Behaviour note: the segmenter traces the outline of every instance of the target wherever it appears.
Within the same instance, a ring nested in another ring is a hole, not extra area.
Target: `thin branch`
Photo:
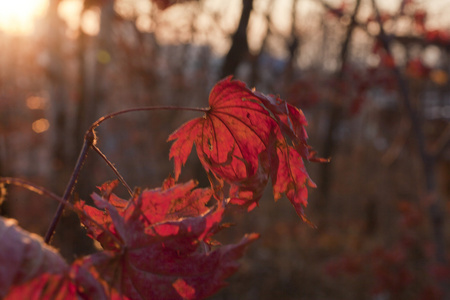
[[[61,203],[63,201],[61,197],[42,187],[26,180],[25,179],[9,177],[0,177],[0,184],[5,184],[18,186],[22,187],[42,196],[45,196],[53,199]]]
[[[351,21],[349,25],[347,26],[347,30],[344,42],[343,42],[340,55],[341,65],[341,66],[340,70],[338,74],[338,78],[341,79],[343,78],[347,61],[349,54],[348,56],[350,42],[353,36],[354,29],[356,28],[357,24],[357,16],[359,12],[361,1],[362,0],[357,0],[355,5],[354,10],[351,16]]]
[[[85,136],[83,146],[74,169],[68,184],[62,198],[64,200],[59,205],[45,236],[44,241],[48,244],[50,242],[55,230],[66,204],[68,203],[68,199],[72,193],[74,189],[77,180],[82,167],[87,157],[88,152],[90,147],[96,143],[96,138],[93,130],[87,132]]]
[[[92,148],[106,163],[113,171],[119,180],[122,184],[127,190],[130,196],[134,195],[133,194],[133,192],[130,187],[126,182],[122,176],[115,167],[107,158],[96,145],[93,145]]]
[[[117,237],[115,236],[108,230],[103,226],[86,214],[83,210],[79,210],[70,203],[66,203],[63,198],[62,198],[41,186],[35,184],[31,182],[24,179],[19,178],[7,177],[0,177],[0,184],[5,184],[18,186],[29,190],[30,191],[42,196],[48,197],[57,201],[65,206],[69,207],[72,211],[80,213],[94,224],[102,229],[119,245],[121,243]]]

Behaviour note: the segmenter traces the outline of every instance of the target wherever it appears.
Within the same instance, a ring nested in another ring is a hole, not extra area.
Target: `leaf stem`
[[[92,148],[96,153],[102,157],[102,158],[106,163],[113,171],[119,180],[122,184],[127,190],[131,197],[133,194],[133,192],[129,185],[126,182],[122,176],[118,171],[116,168],[101,151],[96,145],[93,145]]]
[[[151,106],[149,107],[144,107],[127,109],[112,113],[104,116],[100,118],[95,122],[92,124],[89,130],[90,131],[94,130],[97,127],[102,123],[107,120],[115,117],[122,114],[133,112],[145,111],[162,110],[178,110],[187,111],[206,112],[210,109],[208,108],[194,108],[190,107],[168,106]]]
[[[88,131],[93,131],[102,123],[107,120],[115,117],[122,114],[133,112],[147,111],[162,110],[179,110],[188,111],[205,112],[209,110],[209,108],[193,108],[189,107],[167,106],[153,106],[149,107],[144,107],[134,108],[123,110],[117,112],[111,113],[100,118],[95,122],[91,126]],[[92,145],[92,149],[100,156],[113,171],[119,180],[122,184],[127,190],[131,197],[133,194],[133,192],[129,185],[128,185],[115,166],[108,159],[96,145]]]

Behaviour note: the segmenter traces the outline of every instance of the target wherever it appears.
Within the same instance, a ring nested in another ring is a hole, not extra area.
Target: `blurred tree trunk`
[[[93,88],[94,88],[92,105],[90,108],[89,123],[93,122],[100,117],[98,113],[101,106],[105,100],[105,93],[108,88],[108,84],[112,84],[105,78],[105,70],[113,57],[112,50],[112,38],[113,34],[112,29],[115,16],[114,5],[114,0],[103,1],[103,6],[101,7],[100,22],[100,29],[97,38],[97,53],[96,57],[97,59],[96,68],[94,71],[94,83]]]
[[[343,100],[338,96],[330,102],[329,115],[325,138],[322,150],[320,154],[323,157],[328,158],[332,158],[336,150],[335,134],[340,122],[341,122],[343,111]],[[346,65],[348,57],[349,47],[354,30],[357,24],[356,17],[359,11],[361,0],[357,0],[352,15],[350,24],[348,25],[346,34],[342,46],[340,54],[340,60],[341,64],[335,78],[338,87],[340,86],[340,82],[344,79]],[[321,165],[321,169],[319,179],[319,184],[321,196],[316,203],[316,206],[322,210],[325,209],[329,198],[332,180],[332,164],[325,164],[327,163]],[[340,91],[337,91],[333,94],[340,95]]]
[[[297,20],[297,13],[296,6],[299,0],[293,0],[292,5],[291,13],[292,13],[291,35],[290,39],[287,43],[287,47],[289,55],[284,74],[284,90],[287,94],[289,88],[295,79],[296,59],[297,58],[300,44],[299,37],[297,34],[296,22]]]
[[[63,185],[61,185],[61,177],[64,173],[65,163],[67,160],[66,145],[68,145],[67,137],[67,114],[66,110],[68,101],[67,83],[64,65],[63,49],[62,48],[64,36],[65,25],[58,15],[57,10],[60,0],[50,0],[47,15],[47,25],[45,37],[47,44],[47,58],[46,73],[49,85],[50,116],[49,116],[52,134],[51,141],[52,164],[53,170],[52,187],[55,192],[62,193]]]
[[[78,103],[76,110],[74,132],[75,141],[77,152],[81,149],[86,131],[93,122],[100,117],[99,112],[105,100],[104,97],[109,84],[105,76],[105,71],[112,58],[112,47],[111,42],[113,22],[115,17],[114,4],[114,0],[109,0],[98,3],[100,10],[100,29],[97,37],[89,37],[80,27],[78,45],[78,56],[79,64],[78,73],[78,90],[79,94]],[[67,251],[65,254],[70,259],[71,252],[77,256],[87,254],[94,250],[92,242],[85,234],[79,225],[79,218],[72,214],[61,219],[59,230],[56,231],[56,237]],[[76,187],[77,194],[86,197],[91,193],[92,183],[92,178],[87,176],[81,176]],[[93,174],[96,164],[96,160],[88,159],[83,168],[83,174]],[[77,159],[78,153],[72,157],[74,163]],[[90,152],[90,156],[95,156],[94,152]],[[71,238],[66,238],[68,234]],[[83,10],[89,6],[85,6]]]
[[[250,14],[253,8],[253,0],[242,0],[243,6],[239,24],[237,29],[232,38],[232,44],[229,51],[225,57],[225,61],[222,68],[221,74],[221,78],[225,77],[229,75],[234,75],[239,65],[244,58],[249,55],[249,50],[247,36],[247,30]]]
[[[111,44],[112,30],[112,25],[115,15],[113,0],[102,1],[100,8],[100,29],[97,37],[90,37],[83,31],[80,24],[78,43],[78,58],[79,62],[78,75],[78,103],[75,120],[75,137],[77,141],[77,149],[81,149],[85,132],[94,121],[99,118],[99,110],[104,100],[105,93],[108,84],[104,77],[105,70],[112,57],[112,48]],[[85,11],[91,6],[87,0],[80,15],[80,19]],[[72,159],[76,160],[77,156]]]
[[[78,96],[75,116],[74,137],[75,141],[76,149],[81,149],[83,142],[84,134],[88,127],[86,116],[87,105],[89,101],[87,90],[87,74],[86,60],[87,42],[88,38],[87,34],[83,31],[80,24],[78,33],[79,33],[77,41],[78,45],[77,51],[78,65],[78,73],[77,92],[77,96]],[[72,157],[72,160],[75,164],[77,157],[76,155]]]
[[[252,56],[251,64],[252,62],[251,69],[251,75],[248,84],[251,86],[256,86],[260,78],[259,73],[260,75],[260,68],[259,63],[261,55],[264,53],[268,38],[271,33],[271,13],[274,2],[274,0],[270,0],[268,4],[268,8],[266,12],[265,11],[265,16],[267,24],[267,28],[260,48],[257,54],[253,57]]]
[[[45,36],[47,43],[48,62],[47,69],[47,77],[49,86],[50,116],[51,131],[53,135],[51,138],[51,149],[52,169],[51,178],[49,178],[50,185],[50,189],[61,196],[68,181],[74,165],[73,157],[75,157],[80,149],[75,147],[76,143],[73,140],[73,135],[69,134],[69,126],[68,122],[72,116],[69,110],[68,81],[68,76],[64,67],[67,62],[64,57],[63,48],[65,38],[65,24],[58,15],[58,10],[59,0],[51,0],[49,4],[47,15],[47,26]],[[62,217],[55,233],[53,244],[60,249],[61,254],[70,261],[79,255],[92,252],[93,248],[91,239],[87,238],[80,224],[78,217],[72,213],[68,213]]]
[[[2,132],[3,128],[3,117],[0,122],[0,177],[5,176],[11,176],[7,170],[7,152],[6,139]],[[0,186],[0,215],[5,216],[9,215],[10,212],[9,201],[3,201],[6,191],[3,186]]]

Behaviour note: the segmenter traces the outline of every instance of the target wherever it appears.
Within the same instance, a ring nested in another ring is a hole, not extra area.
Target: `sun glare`
[[[0,0],[0,31],[15,35],[23,35],[31,33],[33,29],[35,19],[38,17],[43,15],[46,9],[49,0]]]

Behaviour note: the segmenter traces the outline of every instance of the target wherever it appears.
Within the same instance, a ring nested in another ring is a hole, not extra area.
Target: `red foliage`
[[[429,76],[430,72],[430,69],[423,64],[422,60],[418,59],[411,59],[407,64],[406,71],[407,75],[413,78],[418,79],[425,79]]]
[[[44,273],[38,277],[22,285],[17,285],[12,288],[6,299],[42,299],[43,295],[47,299],[65,299],[74,300],[78,298],[77,288],[74,283],[63,275],[59,274],[54,274]]]
[[[85,259],[83,264],[96,273],[100,274],[105,281],[121,293],[133,299],[161,298],[168,299],[186,298],[191,299],[203,298],[215,292],[224,285],[224,279],[231,275],[237,268],[236,260],[241,256],[246,245],[257,238],[256,234],[245,236],[240,243],[211,250],[210,240],[222,219],[223,207],[220,202],[211,208],[205,206],[211,195],[210,189],[192,189],[196,186],[193,181],[183,184],[173,184],[170,179],[163,189],[145,190],[128,201],[121,199],[110,193],[111,189],[117,182],[104,185],[99,189],[108,192],[101,196],[93,193],[92,198],[99,209],[85,206],[84,202],[80,202],[76,205],[85,211],[87,215],[80,214],[81,221],[86,225],[89,235],[98,240],[107,251],[100,252]]]
[[[44,273],[33,279],[20,285],[14,285],[10,290],[5,300],[26,299],[62,299],[66,300],[77,299],[94,299],[98,300],[115,299],[128,299],[125,296],[121,297],[115,292],[111,293],[110,297],[107,296],[101,283],[91,274],[76,261],[70,269],[58,274]]]
[[[391,247],[378,246],[366,253],[358,253],[351,255],[346,254],[341,257],[331,260],[326,266],[326,271],[329,275],[335,277],[345,275],[358,277],[369,276],[371,292],[373,294],[387,294],[396,299],[404,298],[406,294],[408,299],[442,299],[442,291],[437,282],[447,282],[450,278],[450,265],[431,261],[427,249],[428,244],[418,237],[420,229],[425,220],[423,211],[419,207],[405,201],[399,203],[398,208],[401,214],[399,221],[401,232],[397,242]],[[412,290],[415,297],[412,297]]]
[[[175,4],[187,2],[192,1],[194,0],[150,0],[153,2],[157,5],[159,9],[165,9]]]
[[[426,27],[425,24],[427,15],[426,11],[422,10],[416,10],[414,13],[414,23],[418,32],[424,32]]]
[[[430,30],[426,31],[425,36],[426,40],[433,42],[441,43],[447,45],[450,43],[450,34],[446,31],[438,29],[434,29],[436,30]]]
[[[289,87],[288,94],[289,102],[304,109],[310,108],[314,106],[318,103],[320,99],[320,95],[318,91],[318,87],[310,80],[298,80]]]
[[[327,12],[330,16],[334,16],[339,18],[343,16],[348,8],[348,4],[346,1],[342,1],[338,7],[336,8],[329,8]]]
[[[169,136],[169,141],[175,140],[170,151],[170,158],[174,159],[175,180],[179,177],[182,167],[186,162],[195,142],[197,154],[205,170],[210,173],[210,180],[216,193],[224,193],[231,198],[231,203],[246,206],[250,210],[255,207],[270,176],[272,181],[275,200],[280,198],[282,193],[286,194],[300,216],[304,219],[303,206],[307,205],[307,186],[314,187],[315,185],[310,179],[305,169],[302,159],[316,160],[310,153],[305,128],[307,122],[302,112],[293,106],[274,96],[267,96],[250,89],[242,82],[233,80],[229,77],[216,84],[210,94],[209,101],[210,106],[204,117],[191,120]],[[229,190],[224,190],[225,183],[229,184]]]
[[[225,285],[225,280],[237,270],[239,259],[247,245],[259,237],[256,233],[245,235],[238,244],[222,245],[213,239],[213,235],[224,227],[221,219],[228,204],[232,203],[245,206],[251,209],[256,205],[269,178],[272,182],[275,200],[285,193],[300,216],[304,219],[303,207],[307,204],[307,185],[314,186],[305,169],[303,160],[320,161],[306,143],[305,118],[300,110],[273,96],[266,96],[246,87],[244,83],[226,78],[218,83],[211,92],[205,117],[191,120],[170,136],[168,140],[174,140],[169,156],[175,161],[175,177],[166,178],[161,188],[137,190],[128,201],[112,193],[119,181],[108,182],[99,187],[100,194],[95,193],[91,196],[95,206],[90,206],[81,200],[70,206],[78,214],[90,237],[99,242],[103,250],[89,256],[76,260],[70,268],[55,251],[48,247],[40,240],[16,227],[13,221],[0,219],[0,238],[10,242],[0,244],[0,296],[10,299],[22,298],[38,299],[202,299],[216,292]],[[196,188],[197,183],[192,180],[182,184],[177,183],[182,168],[195,142],[200,162],[210,175],[212,188]]]

